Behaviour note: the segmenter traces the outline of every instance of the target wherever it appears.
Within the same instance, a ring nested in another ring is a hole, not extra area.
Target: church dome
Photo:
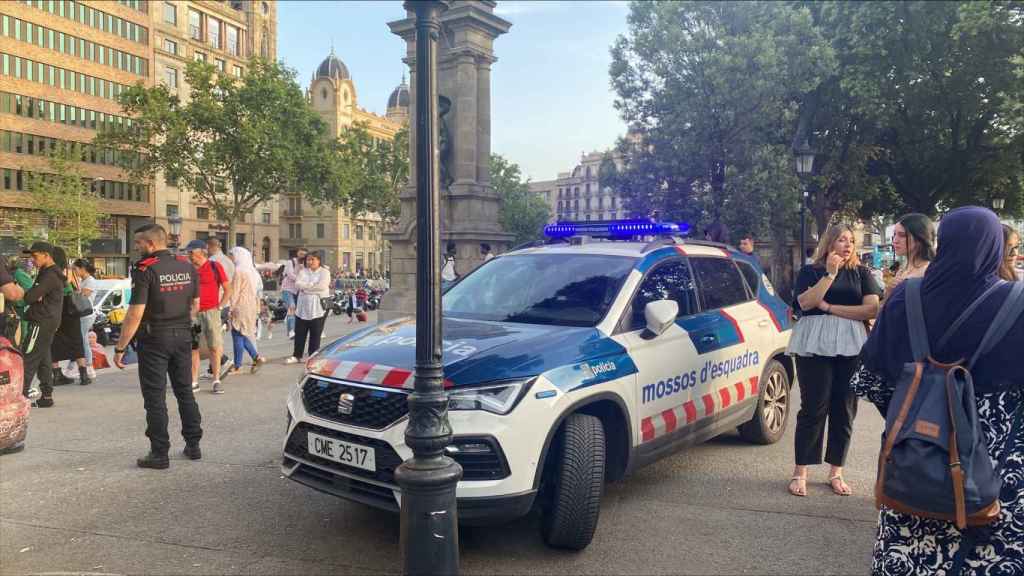
[[[408,108],[410,103],[410,95],[409,88],[403,75],[403,79],[401,84],[393,90],[388,99],[387,108]]]
[[[336,80],[346,80],[350,79],[349,71],[346,66],[334,53],[332,48],[331,53],[323,61],[319,66],[316,73],[316,77],[321,78],[330,78]]]

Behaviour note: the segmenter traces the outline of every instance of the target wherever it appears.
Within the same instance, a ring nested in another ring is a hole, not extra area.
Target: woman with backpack
[[[800,269],[795,288],[801,316],[793,330],[787,352],[795,357],[801,400],[795,431],[795,466],[788,488],[792,496],[807,496],[807,467],[822,463],[822,452],[827,429],[827,446],[823,460],[831,465],[828,482],[833,494],[847,496],[853,493],[843,478],[842,471],[849,448],[858,401],[849,388],[849,383],[858,365],[858,356],[867,337],[865,322],[876,317],[881,290],[870,271],[859,262],[852,228],[844,225],[832,225],[822,235],[811,264]]]
[[[918,505],[916,514],[896,511],[892,506],[881,505],[873,565],[873,574],[898,575],[1024,574],[1024,373],[1018,360],[1024,347],[1024,314],[1015,315],[1003,308],[1015,283],[1002,282],[996,274],[1003,259],[1003,233],[997,216],[986,208],[968,207],[951,211],[941,220],[937,255],[921,281],[905,282],[893,290],[863,350],[864,368],[876,376],[867,382],[854,380],[853,388],[887,414],[897,386],[906,380],[906,368],[915,366],[915,351],[906,310],[916,302],[907,298],[919,293],[926,335],[922,337],[935,362],[962,363],[973,360],[990,328],[1003,317],[1008,329],[1000,338],[989,336],[988,351],[969,364],[974,395],[969,410],[976,405],[977,419],[992,466],[1000,510],[989,525],[959,529],[956,522],[929,517]],[[956,466],[948,463],[948,470],[971,477],[972,471],[963,464],[986,461],[969,458],[967,447],[961,445]],[[917,418],[911,430],[928,436],[935,425]],[[888,495],[886,484],[879,482],[875,496]],[[957,436],[972,431],[960,420]],[[950,488],[948,501],[964,501]],[[951,365],[928,363],[932,370]],[[894,441],[902,436],[893,424]],[[893,404],[899,414],[905,402]],[[906,464],[885,459],[884,465]],[[960,390],[969,390],[964,382]],[[963,316],[963,323],[953,326]]]

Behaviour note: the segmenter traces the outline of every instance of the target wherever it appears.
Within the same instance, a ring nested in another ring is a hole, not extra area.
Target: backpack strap
[[[968,306],[968,307],[955,321],[949,328],[936,346],[936,350],[942,351],[963,323],[967,321],[981,304],[1006,281],[999,280],[990,287],[980,296]]]
[[[913,278],[905,281],[905,296],[906,300],[905,304],[911,349],[915,361],[919,362],[928,358],[931,354],[928,339],[927,328],[925,323],[921,298],[922,278]]]
[[[994,320],[985,334],[968,366],[973,366],[978,359],[992,350],[1003,338],[1016,322],[1021,313],[1024,312],[1024,282],[1013,282],[1010,293],[995,316]]]

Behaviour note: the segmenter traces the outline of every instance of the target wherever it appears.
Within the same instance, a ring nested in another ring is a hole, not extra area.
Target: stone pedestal
[[[510,29],[511,23],[493,14],[496,2],[489,0],[453,0],[441,17],[442,28],[439,40],[438,69],[438,93],[451,101],[451,110],[442,120],[448,131],[450,187],[442,189],[441,228],[442,250],[450,241],[456,244],[456,269],[463,276],[481,263],[480,243],[489,243],[494,254],[509,248],[514,235],[503,232],[499,223],[500,200],[490,181],[490,68],[496,60],[493,53],[493,40]],[[412,77],[410,98],[410,185],[400,194],[401,208],[399,223],[383,235],[391,244],[391,291],[384,297],[378,318],[383,321],[415,313],[416,289],[416,249],[415,132],[417,128],[415,76],[415,25],[412,11],[405,19],[389,23],[390,30],[407,42],[407,55],[403,61],[409,66]],[[437,254],[434,260],[441,266],[441,255]]]

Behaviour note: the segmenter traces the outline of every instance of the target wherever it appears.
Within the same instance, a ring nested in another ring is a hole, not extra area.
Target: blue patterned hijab
[[[996,273],[1003,257],[1003,235],[1000,221],[993,212],[981,207],[966,207],[951,211],[942,220],[939,227],[937,256],[927,269],[922,286],[922,301],[933,358],[943,362],[971,357],[1009,292],[1010,284],[996,289],[959,330],[942,351],[934,349],[946,330],[974,300],[999,280]],[[891,379],[897,378],[904,363],[912,361],[906,317],[904,287],[901,283],[890,295],[862,352],[862,359],[867,369]],[[1022,316],[999,345],[972,369],[977,393],[984,394],[1024,383],[1024,316]]]

